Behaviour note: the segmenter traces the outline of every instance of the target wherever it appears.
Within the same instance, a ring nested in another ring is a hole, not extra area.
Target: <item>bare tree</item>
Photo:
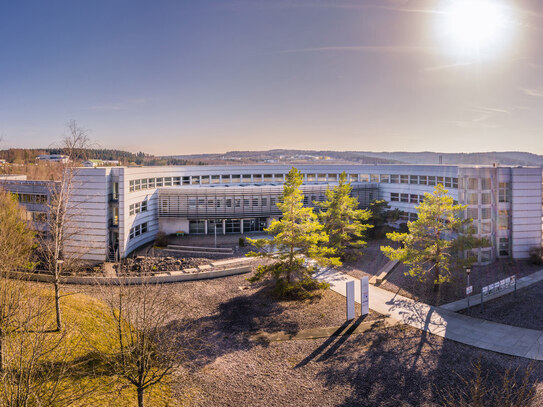
[[[66,242],[79,233],[77,216],[81,216],[82,212],[79,207],[83,203],[73,201],[74,191],[77,187],[76,174],[77,158],[82,158],[88,149],[92,146],[88,136],[88,130],[79,127],[76,121],[72,120],[68,124],[69,134],[62,139],[62,147],[73,159],[62,164],[62,176],[59,182],[51,182],[49,190],[49,198],[47,204],[48,214],[46,222],[46,232],[41,236],[40,252],[43,263],[52,275],[55,294],[56,328],[59,332],[62,328],[62,320],[60,304],[60,280],[63,270],[75,270],[80,267],[81,261],[85,248],[77,250],[71,250],[69,254],[65,249]]]
[[[73,354],[74,349],[79,349],[82,341],[75,336],[69,328],[57,334],[47,329],[52,315],[52,305],[49,297],[44,291],[30,283],[20,285],[23,300],[16,316],[17,330],[12,332],[6,342],[6,367],[0,374],[0,405],[8,407],[45,406],[68,406],[96,390],[96,385],[90,380],[80,381],[74,386],[73,377],[83,375],[90,378],[93,373],[88,369],[84,369],[86,360],[82,358],[74,361]]]
[[[29,267],[30,258],[34,244],[34,234],[27,226],[25,212],[18,204],[13,194],[0,190],[0,372],[4,370],[4,340],[9,334],[18,329],[17,316],[24,301],[24,292],[21,281],[10,278],[12,271]]]
[[[172,296],[165,285],[152,284],[145,282],[140,285],[130,286],[122,284],[116,287],[102,287],[106,291],[111,315],[117,327],[117,332],[108,338],[110,345],[104,358],[112,371],[133,386],[137,394],[137,402],[139,407],[143,407],[146,391],[150,388],[163,382],[185,358],[189,343],[192,350],[200,340],[193,337],[191,331],[186,324],[172,324],[173,318],[181,315],[179,304],[172,302]]]

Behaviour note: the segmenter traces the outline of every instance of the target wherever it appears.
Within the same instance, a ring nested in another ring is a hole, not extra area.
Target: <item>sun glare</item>
[[[467,56],[471,54],[482,54],[492,52],[502,45],[505,38],[507,37],[510,26],[509,22],[510,16],[510,11],[502,1],[498,0],[452,0],[445,9],[443,13],[444,17],[443,26],[445,36],[453,49],[451,51]]]

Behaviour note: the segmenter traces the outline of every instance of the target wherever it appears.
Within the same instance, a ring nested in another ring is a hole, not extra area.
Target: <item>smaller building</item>
[[[90,160],[84,161],[82,164],[83,167],[92,168],[104,166],[118,166],[120,161],[116,160],[108,160],[92,159]]]
[[[44,155],[38,155],[37,158],[38,161],[46,161],[57,162],[68,163],[70,160],[69,156],[60,154],[48,154]]]

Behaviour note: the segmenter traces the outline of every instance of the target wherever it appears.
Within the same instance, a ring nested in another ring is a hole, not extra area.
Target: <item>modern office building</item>
[[[275,204],[282,192],[282,185],[291,165],[247,165],[238,166],[115,167],[78,168],[73,187],[71,210],[72,227],[76,230],[64,249],[68,252],[79,253],[86,259],[95,262],[126,256],[138,247],[154,240],[159,230],[168,233],[182,232],[190,234],[239,234],[262,230],[280,214]],[[454,199],[467,207],[465,215],[473,220],[478,236],[487,237],[492,243],[492,247],[479,249],[477,253],[479,263],[486,264],[497,258],[527,258],[531,248],[542,246],[542,171],[539,167],[421,165],[388,165],[296,165],[304,177],[303,189],[306,205],[323,200],[326,187],[335,185],[341,172],[346,172],[361,207],[367,207],[372,200],[381,199],[388,201],[391,207],[401,210],[403,221],[416,219],[415,206],[421,202],[425,192],[432,192],[436,184],[443,184]],[[19,194],[22,203],[31,211],[42,212],[44,207],[38,205],[47,189],[42,181],[0,180],[0,186]],[[37,196],[34,203],[32,197],[21,198],[24,194]]]

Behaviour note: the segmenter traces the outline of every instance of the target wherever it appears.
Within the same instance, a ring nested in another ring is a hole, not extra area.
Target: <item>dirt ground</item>
[[[472,364],[479,359],[491,385],[499,386],[502,374],[507,368],[519,369],[519,376],[527,369],[528,361],[484,351],[433,336],[405,326],[382,328],[356,335],[331,337],[314,340],[296,340],[266,343],[251,340],[252,334],[259,331],[272,332],[285,331],[293,333],[309,328],[336,326],[343,325],[345,316],[345,298],[328,290],[320,298],[304,302],[273,300],[266,285],[250,286],[242,275],[227,278],[167,285],[168,292],[177,303],[185,305],[183,313],[171,321],[171,325],[187,323],[202,342],[196,345],[173,381],[173,390],[181,405],[206,406],[441,406],[443,388],[451,389],[462,386],[460,377],[473,378]],[[543,367],[538,363],[529,385],[543,395],[543,386],[539,383],[543,375]],[[539,397],[533,405],[543,406],[543,397]],[[379,316],[372,313],[366,319],[371,320]],[[79,287],[92,294],[93,289]]]
[[[439,305],[457,300],[465,297],[465,289],[467,285],[467,278],[464,270],[460,270],[453,273],[451,282],[442,285],[439,300],[432,289],[433,285],[431,279],[421,283],[406,274],[408,267],[399,264],[380,287],[393,292],[397,292],[401,295],[434,305]],[[482,287],[515,274],[519,278],[542,269],[542,266],[534,265],[526,260],[507,260],[499,260],[488,266],[473,266],[470,276],[470,283],[473,287],[473,294],[480,293]],[[345,264],[343,268],[349,274],[357,278],[376,275],[383,266],[387,264],[389,260],[380,251],[381,246],[391,244],[387,239],[369,241],[367,246],[364,250],[364,255],[355,262]]]

